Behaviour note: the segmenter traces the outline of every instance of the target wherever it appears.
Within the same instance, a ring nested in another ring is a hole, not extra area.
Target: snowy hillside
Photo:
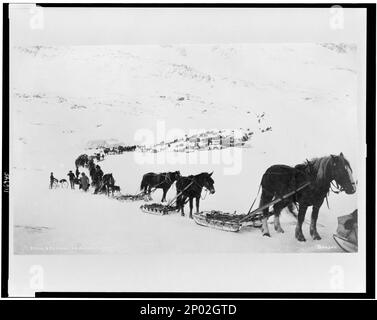
[[[125,192],[133,193],[138,191],[142,174],[151,171],[159,172],[179,170],[185,175],[214,170],[216,193],[201,201],[201,208],[245,212],[256,195],[262,175],[269,165],[280,163],[293,165],[314,157],[343,152],[351,164],[357,180],[356,156],[358,152],[357,119],[357,50],[353,45],[337,44],[246,44],[240,45],[121,46],[31,47],[13,47],[11,54],[11,209],[14,225],[14,247],[16,253],[52,253],[47,247],[59,247],[59,252],[147,252],[159,250],[166,252],[191,252],[199,250],[207,252],[256,252],[337,251],[331,237],[336,229],[336,217],[354,211],[358,195],[329,195],[330,211],[324,204],[319,216],[321,243],[311,240],[305,226],[306,244],[298,243],[294,238],[294,219],[283,213],[284,234],[272,233],[272,239],[263,238],[257,229],[234,234],[199,227],[191,220],[179,216],[159,217],[146,215],[139,210],[140,203],[123,203],[101,196],[85,194],[78,190],[48,190],[48,178],[51,171],[59,178],[66,178],[67,171],[74,169],[75,157],[100,142],[147,145],[138,133],[142,129],[155,134],[150,145],[156,146],[162,141],[172,141],[178,132],[192,136],[189,130],[200,129],[206,132],[228,132],[242,128],[253,133],[246,148],[240,148],[241,159],[237,159],[236,148],[220,150],[195,150],[195,154],[211,159],[219,155],[220,162],[163,163],[158,161],[141,164],[135,153],[108,156],[101,164],[105,172],[112,172],[117,182]],[[173,147],[158,149],[160,155],[176,151]],[[167,195],[171,199],[175,193],[174,185]],[[153,199],[160,200],[161,196],[158,190]],[[235,167],[231,174],[225,170]]]

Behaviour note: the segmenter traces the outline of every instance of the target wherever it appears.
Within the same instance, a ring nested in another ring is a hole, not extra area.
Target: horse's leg
[[[302,225],[304,221],[307,208],[307,205],[303,205],[301,204],[300,203],[299,208],[297,223],[295,232],[295,236],[298,241],[306,241],[302,231]]]
[[[312,236],[313,240],[321,240],[321,238],[317,231],[317,227],[316,227],[319,211],[320,208],[323,202],[323,199],[322,202],[318,204],[313,205],[311,218],[310,231],[310,235]]]
[[[193,199],[190,195],[189,200],[190,210],[190,214],[189,215],[190,219],[192,219],[192,215],[193,205]]]
[[[181,211],[180,210],[180,197],[176,197],[175,204],[177,212]]]
[[[166,201],[166,197],[167,189],[165,188],[163,188],[163,194],[161,202],[165,202]]]
[[[186,199],[185,195],[184,197],[183,195],[180,201],[181,211],[181,216],[185,216],[184,211],[184,207]]]
[[[270,235],[267,221],[269,216],[269,209],[267,208],[263,210],[262,221],[262,226],[261,231],[262,229],[262,235],[270,237]],[[264,190],[266,189],[262,188],[262,192],[260,200],[260,207],[271,201],[273,197],[274,196]]]
[[[196,213],[199,213],[199,207],[200,201],[200,197],[196,197]]]
[[[98,193],[100,190],[100,184],[97,180],[95,186],[94,194],[98,194]]]
[[[280,215],[281,211],[283,208],[281,204],[276,204],[274,207],[274,226],[275,230],[279,233],[284,233],[284,231],[281,226],[280,221]]]
[[[176,200],[176,204],[177,212],[180,212],[181,210],[181,216],[184,216],[183,208],[182,207],[182,203],[183,195],[178,195],[180,196],[177,196]],[[181,192],[177,190],[177,195]]]

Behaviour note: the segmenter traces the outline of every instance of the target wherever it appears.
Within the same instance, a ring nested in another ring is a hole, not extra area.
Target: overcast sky
[[[346,9],[340,12],[328,9],[300,9],[244,8],[85,8],[44,8],[37,10],[30,5],[12,5],[10,11],[11,45],[96,45],[119,44],[216,43],[269,42],[357,42],[365,30],[365,9]],[[332,21],[339,22],[339,18],[344,19],[343,27],[330,28]]]

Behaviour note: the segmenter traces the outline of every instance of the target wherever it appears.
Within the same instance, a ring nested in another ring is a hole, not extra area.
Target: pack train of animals
[[[124,152],[132,152],[136,151],[150,153],[156,153],[161,151],[184,152],[189,152],[207,150],[219,150],[234,147],[247,147],[247,143],[253,136],[256,133],[250,129],[240,128],[236,130],[209,130],[193,134],[167,141],[161,141],[158,143],[150,145],[136,145],[128,146],[118,143],[111,145],[105,141],[92,141],[88,149],[95,149],[100,151],[89,157],[96,158],[97,162],[103,160],[105,156],[122,154]],[[273,130],[271,126],[258,129],[262,133]]]
[[[263,236],[270,236],[267,220],[270,216],[274,216],[274,228],[277,233],[284,233],[279,220],[282,209],[286,207],[294,214],[293,205],[298,208],[295,236],[298,241],[306,241],[302,231],[302,227],[308,207],[312,207],[310,227],[310,235],[315,240],[322,239],[317,230],[317,222],[319,211],[331,190],[336,193],[343,192],[347,194],[356,193],[356,184],[353,178],[351,165],[342,153],[338,155],[332,155],[308,160],[293,167],[285,165],[273,165],[266,170],[261,179],[257,196],[247,214],[234,214],[215,210],[207,211],[200,211],[200,205],[203,189],[211,194],[215,193],[213,173],[204,172],[196,175],[182,176],[180,171],[159,173],[150,172],[143,175],[140,184],[140,193],[133,195],[121,194],[121,188],[115,184],[115,180],[112,173],[104,173],[97,162],[102,161],[103,157],[99,153],[92,156],[81,154],[75,161],[75,174],[71,171],[67,174],[68,180],[55,178],[52,172],[50,178],[50,189],[55,188],[59,186],[74,189],[76,185],[85,192],[89,190],[90,185],[94,190],[94,194],[105,194],[119,200],[134,201],[142,200],[147,202],[140,207],[142,211],[162,215],[179,211],[184,216],[184,206],[189,202],[189,217],[194,219],[197,224],[208,227],[229,231],[238,231],[247,226],[260,228]],[[152,200],[151,193],[157,189],[162,189],[163,195],[160,203],[146,203]],[[175,182],[176,188],[176,196],[165,205],[167,192]],[[259,207],[253,210],[254,203],[261,191]],[[89,172],[90,179],[84,172],[79,173],[80,168],[86,168]],[[195,198],[195,213],[193,213],[193,204]]]

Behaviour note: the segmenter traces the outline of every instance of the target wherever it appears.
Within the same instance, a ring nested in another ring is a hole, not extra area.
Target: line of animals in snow
[[[308,207],[312,207],[310,234],[314,240],[320,240],[321,238],[317,230],[317,221],[320,208],[330,192],[339,193],[343,191],[347,194],[352,194],[356,192],[356,183],[353,177],[351,165],[341,152],[339,155],[332,155],[308,160],[293,167],[285,165],[274,165],[268,168],[263,175],[260,184],[261,193],[259,207],[263,206],[278,198],[295,190],[305,183],[310,182],[309,186],[297,192],[291,196],[273,205],[274,227],[276,232],[283,233],[279,218],[282,209],[286,207],[293,213],[293,204],[298,208],[297,221],[295,232],[295,236],[298,241],[306,241],[302,231],[302,227]],[[190,210],[189,217],[192,218],[193,200],[196,200],[196,212],[199,213],[199,208],[202,191],[206,189],[211,194],[215,193],[213,173],[204,172],[196,175],[182,176],[179,171],[172,172],[156,173],[150,172],[143,175],[140,187],[141,193],[150,196],[155,189],[162,189],[163,193],[161,202],[166,202],[166,194],[175,182],[177,195],[176,204],[176,209],[184,217],[184,206],[188,201]],[[120,187],[115,185],[115,180],[112,173],[104,174],[99,165],[94,163],[94,158],[90,158],[84,153],[75,160],[76,170],[75,175],[71,170],[68,174],[70,185],[73,190],[75,184],[79,184],[80,188],[86,191],[92,186],[95,194],[102,193],[109,195],[121,191]],[[267,220],[270,215],[268,207],[263,212],[262,226],[261,230],[264,236],[270,236]],[[53,184],[66,184],[66,179],[57,180],[51,172],[50,181],[50,188],[53,188]],[[89,184],[89,179],[83,171],[80,178],[79,166],[88,168],[92,182]]]
[[[100,166],[94,164],[95,159],[97,162],[104,161],[105,155],[116,154],[121,154],[124,152],[130,152],[135,151],[137,146],[115,146],[111,148],[107,147],[103,148],[102,152],[97,152],[92,155],[82,154],[76,159],[75,164],[76,169],[75,174],[70,170],[67,175],[69,179],[58,179],[54,177],[52,171],[50,175],[50,189],[58,187],[68,188],[69,185],[73,189],[75,189],[75,185],[78,185],[78,188],[88,192],[89,186],[93,186],[95,189],[94,193],[104,193],[108,194],[120,193],[120,187],[115,185],[115,181],[111,173],[109,174],[104,174]],[[89,177],[83,172],[79,173],[79,167],[87,167],[92,181],[90,184]]]

